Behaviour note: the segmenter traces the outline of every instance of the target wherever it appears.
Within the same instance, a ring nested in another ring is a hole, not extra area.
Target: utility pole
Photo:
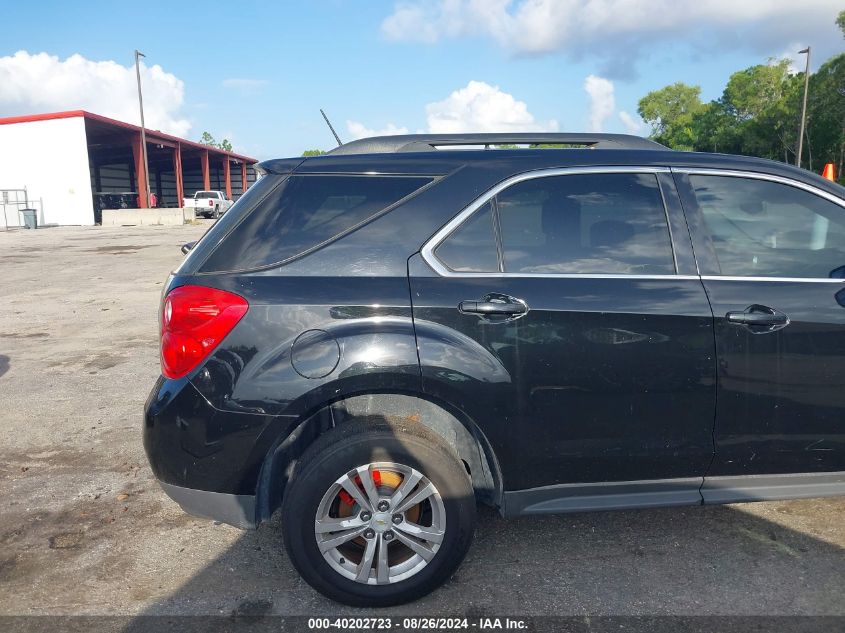
[[[145,57],[145,55],[136,49],[135,52],[135,62],[140,112],[141,128],[141,141],[145,180],[143,184],[144,189],[143,193],[146,207],[149,208],[150,204],[150,191],[149,170],[146,143],[145,125],[141,85],[139,62],[139,57]]]
[[[798,143],[798,148],[796,158],[796,166],[800,167],[802,156],[804,135],[806,119],[806,113],[808,94],[808,88],[810,68],[810,46],[798,52],[800,54],[806,54],[806,63],[803,100]]]

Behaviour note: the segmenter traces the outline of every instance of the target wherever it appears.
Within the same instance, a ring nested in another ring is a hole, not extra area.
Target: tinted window
[[[690,178],[723,275],[808,278],[845,277],[845,210],[840,206],[804,190],[778,183],[756,179],[720,176],[694,176]]]
[[[349,176],[291,176],[261,202],[243,221],[239,223],[203,265],[202,271],[241,270],[282,262],[337,236],[363,222],[430,182],[432,178],[422,177]]]
[[[464,222],[436,248],[435,253],[442,262],[453,271],[464,272],[499,272],[497,249],[493,225],[492,204],[488,203]]]
[[[505,271],[514,273],[635,274],[671,274],[675,272],[667,220],[655,174],[622,174],[592,174],[536,178],[518,183],[497,195],[497,204],[500,220]]]

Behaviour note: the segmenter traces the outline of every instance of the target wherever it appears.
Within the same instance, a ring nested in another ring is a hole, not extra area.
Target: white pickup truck
[[[197,191],[192,198],[185,198],[183,201],[183,207],[188,208],[193,208],[196,215],[202,215],[213,218],[217,218],[228,210],[233,204],[233,200],[228,200],[223,192],[219,191]]]

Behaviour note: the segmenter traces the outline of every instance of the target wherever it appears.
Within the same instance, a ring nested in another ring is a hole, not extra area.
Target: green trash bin
[[[20,212],[23,214],[24,224],[25,228],[30,229],[37,229],[37,209],[24,209]]]

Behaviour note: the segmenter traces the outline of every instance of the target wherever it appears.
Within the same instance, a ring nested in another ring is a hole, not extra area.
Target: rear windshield
[[[198,192],[195,194],[195,198],[216,198],[217,196],[217,192],[207,191],[201,191],[203,192]]]
[[[412,176],[312,175],[289,177],[254,208],[228,235],[202,266],[201,272],[215,272],[250,269],[281,263],[331,240],[365,222],[431,182],[432,178]]]

